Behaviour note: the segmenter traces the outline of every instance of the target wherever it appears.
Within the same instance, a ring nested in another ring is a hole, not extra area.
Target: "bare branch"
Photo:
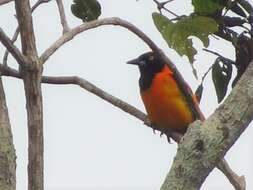
[[[0,6],[8,3],[14,1],[12,0],[0,0]]]
[[[234,172],[232,170],[228,164],[225,159],[222,159],[220,163],[218,164],[217,168],[225,174],[225,176],[229,179],[230,183],[234,186],[235,190],[246,190],[246,186],[245,177],[243,176],[239,176]]]
[[[63,4],[62,0],[56,0],[60,16],[61,23],[63,28],[63,34],[70,31],[70,29],[68,25],[65,13]]]
[[[37,51],[35,42],[35,38],[32,20],[31,13],[30,3],[29,0],[25,0],[19,1],[21,0],[15,0],[15,4],[16,12],[20,30],[21,38],[22,50],[24,55],[29,55],[32,60],[36,59],[37,55]]]
[[[17,40],[19,32],[19,27],[17,27],[13,36],[11,40],[11,41],[14,46],[14,42]],[[9,52],[8,49],[6,49],[3,57],[3,64],[6,65],[7,65]]]
[[[58,48],[59,48],[64,44],[72,39],[77,35],[87,30],[101,26],[106,25],[118,25],[123,27],[126,28],[134,33],[142,39],[154,52],[158,52],[160,50],[156,45],[147,35],[132,24],[126,21],[116,17],[111,17],[113,18],[108,18],[97,20],[92,21],[90,22],[84,23],[72,29],[68,32],[66,33],[50,46],[40,57],[40,58],[43,64]]]
[[[222,58],[222,59],[226,60],[232,64],[235,64],[234,61],[228,58],[227,58],[216,52],[205,48],[202,49],[202,50],[210,53],[217,56]]]
[[[165,7],[167,3],[168,4],[170,2],[174,1],[173,0],[169,0],[164,2],[160,2],[157,0],[153,0],[153,3],[154,1],[157,5],[157,8],[162,15],[162,9],[163,9],[177,18],[179,17],[179,16]]]
[[[50,2],[52,0],[38,0],[33,6],[31,9],[32,12],[40,5],[44,3]],[[13,44],[17,39],[18,37],[20,30],[19,32],[19,27],[17,27],[13,36],[11,40]],[[3,64],[6,65],[7,65],[7,63],[9,52],[7,48],[6,50],[3,57]]]
[[[19,71],[15,70],[16,69],[10,68],[10,67],[6,65],[0,64],[0,72],[1,76],[9,76],[14,77],[20,79],[22,79],[22,77]]]
[[[20,65],[25,65],[27,62],[26,58],[19,50],[16,46],[14,46],[12,42],[9,38],[4,32],[1,27],[0,30],[0,40],[2,43],[8,50],[13,56]]]
[[[63,84],[61,85],[72,84],[77,85],[86,90],[94,94],[110,103],[115,106],[132,115],[146,123],[148,123],[147,117],[144,113],[140,111],[136,108],[121,100],[111,95],[84,79],[76,76],[71,76],[53,77],[46,76],[42,78],[42,82],[44,83],[53,84]]]
[[[51,1],[52,0],[39,0],[32,6],[31,10],[32,12],[40,5],[44,3],[47,3]]]

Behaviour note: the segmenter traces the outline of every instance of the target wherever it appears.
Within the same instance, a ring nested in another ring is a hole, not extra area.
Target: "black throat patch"
[[[151,85],[154,78],[156,74],[163,70],[164,66],[165,66],[163,62],[158,58],[157,58],[152,54],[144,54],[143,57],[141,56],[143,62],[144,60],[145,64],[140,64],[139,67],[140,73],[141,75],[139,81],[139,85],[141,90],[147,90]],[[153,57],[150,57],[151,56]]]

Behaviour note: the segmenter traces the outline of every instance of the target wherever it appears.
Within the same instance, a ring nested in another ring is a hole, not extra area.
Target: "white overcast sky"
[[[140,121],[116,108],[97,97],[75,86],[65,86],[43,85],[45,144],[45,190],[70,190],[90,189],[103,190],[107,189],[128,190],[157,190],[162,183],[171,165],[176,152],[176,143],[168,144],[165,137],[160,138],[159,134],[155,134]],[[125,62],[149,50],[147,46],[138,38],[126,30],[116,26],[107,26],[88,31],[80,35],[57,51],[45,65],[44,74],[56,76],[67,75],[67,76],[76,75],[86,79],[112,94],[145,111],[139,95],[138,82],[139,74],[137,68],[125,64]],[[173,50],[169,49],[152,22],[151,13],[156,10],[155,4],[150,0],[100,0],[102,7],[102,13],[101,18],[116,16],[128,20],[140,28],[158,44],[176,64],[180,71],[195,91],[198,83],[193,76],[187,59],[178,56]],[[17,190],[27,189],[27,133],[24,94],[22,82],[15,79],[4,77],[4,82],[12,127],[17,157]],[[40,54],[61,35],[61,27],[55,1],[40,6],[33,15],[38,50]],[[251,125],[227,154],[226,158],[237,173],[245,175],[247,182],[247,189],[253,189],[253,163],[252,142],[253,130]],[[11,3],[0,7],[0,25],[10,37],[13,33],[17,25],[14,15],[14,4]],[[233,189],[225,177],[216,168],[208,177],[201,189],[210,190],[216,189],[229,190]],[[201,108],[207,117],[218,107],[213,87],[210,78],[205,83],[205,89]],[[204,73],[216,57],[200,51],[195,64],[200,76]],[[210,49],[214,50],[233,59],[234,53],[229,43],[212,38]],[[192,10],[189,0],[183,2],[178,0],[170,4],[169,9],[179,14],[188,13]],[[72,0],[63,1],[71,28],[82,23],[72,15],[70,9]],[[15,61],[10,56],[9,65],[17,68]],[[0,43],[0,53],[1,61],[4,51],[4,47]],[[198,49],[202,47],[198,40],[194,40]],[[20,47],[20,41],[15,44]]]

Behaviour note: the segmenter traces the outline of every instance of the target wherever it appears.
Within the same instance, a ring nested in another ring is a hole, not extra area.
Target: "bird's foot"
[[[168,142],[171,143],[171,139],[172,135],[171,136],[172,131],[170,129],[166,128],[162,128],[157,126],[156,124],[152,123],[150,125],[153,130],[153,133],[156,134],[156,131],[160,131],[160,137],[163,137],[161,136],[166,135],[167,139]]]
[[[167,138],[168,143],[172,144],[171,143],[171,139],[172,135],[171,137],[171,131],[170,130],[165,128],[161,128],[160,131],[161,131],[160,136],[161,137],[165,134]]]

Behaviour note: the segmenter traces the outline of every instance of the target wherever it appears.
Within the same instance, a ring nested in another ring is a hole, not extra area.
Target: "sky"
[[[172,164],[177,148],[176,143],[168,144],[165,137],[160,138],[159,134],[155,134],[140,121],[79,87],[68,85],[63,86],[42,84],[43,92],[45,147],[45,190],[78,190],[82,189],[103,190],[111,189],[124,190],[157,190],[161,185]],[[82,77],[115,96],[116,96],[145,112],[144,107],[140,99],[138,83],[139,74],[137,68],[126,64],[126,62],[150,50],[140,39],[125,29],[115,26],[106,26],[84,32],[62,47],[49,59],[44,68],[44,74],[54,76],[77,76]],[[124,1],[100,0],[102,8],[102,14],[100,18],[104,18],[117,16],[131,22],[142,30],[161,47],[177,67],[194,91],[199,83],[194,77],[187,59],[178,55],[175,51],[169,48],[153,24],[151,16],[152,12],[156,11],[156,5],[150,0],[132,0]],[[27,135],[25,101],[22,81],[16,79],[3,77],[17,157],[17,190],[27,189]],[[36,36],[37,47],[40,54],[62,35],[62,31],[55,1],[39,6],[33,15],[33,19]],[[252,142],[253,129],[250,125],[227,154],[226,158],[232,168],[240,175],[245,175],[247,183],[247,189],[253,189],[253,163]],[[208,75],[201,104],[201,109],[207,118],[218,106],[213,86],[209,75]],[[13,34],[17,25],[14,15],[14,4],[10,3],[0,7],[0,18],[9,18],[0,20],[0,25],[9,36]],[[218,189],[229,190],[234,189],[221,172],[215,169],[206,180],[201,189],[206,190]],[[213,55],[200,51],[196,58],[195,66],[200,77],[208,69],[215,59]],[[229,43],[211,37],[210,48],[232,59],[234,58],[234,52]],[[180,1],[175,1],[169,4],[169,9],[178,14],[187,14],[193,11],[189,0],[185,4]],[[82,23],[72,15],[70,9],[71,1],[64,1],[68,21],[71,28]],[[17,64],[10,55],[8,65],[17,68]],[[193,39],[197,49],[201,50],[202,45],[198,39]],[[5,50],[0,43],[0,58]],[[20,48],[20,40],[15,44]]]

